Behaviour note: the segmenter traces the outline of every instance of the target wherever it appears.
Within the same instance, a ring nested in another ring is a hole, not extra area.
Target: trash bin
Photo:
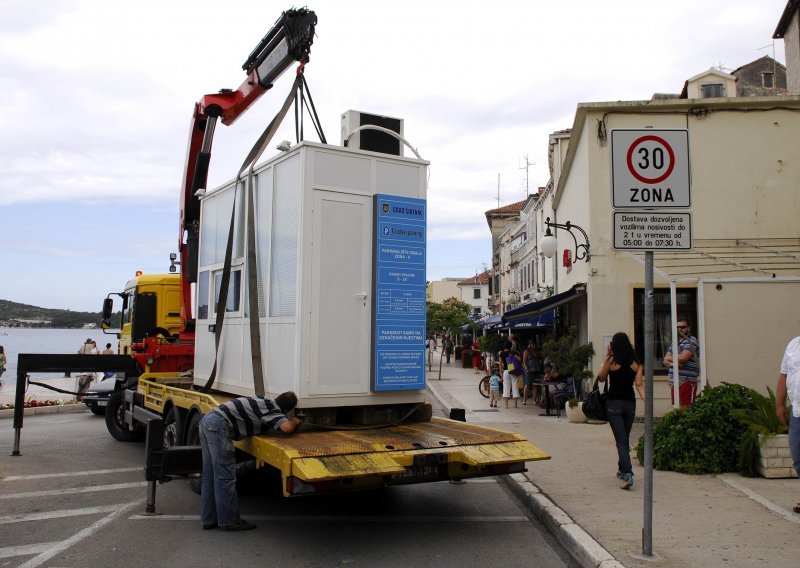
[[[461,355],[463,366],[463,368],[472,368],[473,366],[472,350],[467,347],[463,347]]]

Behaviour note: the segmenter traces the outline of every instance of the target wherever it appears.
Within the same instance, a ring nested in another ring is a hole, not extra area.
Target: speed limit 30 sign
[[[686,208],[691,206],[688,140],[688,132],[684,130],[649,129],[637,130],[615,129],[611,133],[612,171],[612,207],[617,208]]]

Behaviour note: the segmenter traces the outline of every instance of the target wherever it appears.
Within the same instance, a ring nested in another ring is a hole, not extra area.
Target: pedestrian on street
[[[497,366],[493,365],[491,370],[491,374],[489,378],[490,407],[496,408],[500,397],[500,387],[501,379],[499,375],[499,370]]]
[[[201,523],[204,530],[219,528],[226,531],[241,531],[255,529],[256,525],[241,518],[236,487],[236,462],[233,441],[275,430],[291,435],[302,422],[302,418],[295,416],[290,419],[286,415],[297,406],[297,396],[290,390],[278,396],[274,401],[262,396],[236,398],[220,405],[203,417],[199,425],[203,467],[201,490]]]
[[[622,489],[630,489],[633,485],[633,474],[630,453],[630,435],[636,412],[636,398],[634,387],[643,401],[645,397],[645,392],[643,380],[643,367],[636,358],[636,354],[627,334],[620,332],[614,335],[607,351],[605,359],[597,377],[598,381],[604,382],[610,378],[610,384],[606,400],[606,408],[607,418],[615,439],[618,455],[618,468],[617,477],[623,480]]]
[[[509,399],[513,399],[516,408],[518,406],[519,392],[518,383],[518,379],[523,373],[522,363],[519,358],[519,352],[512,350],[506,358],[506,369],[508,376],[507,381],[504,375],[503,388],[503,396],[505,404],[505,408],[509,408]]]
[[[800,337],[796,337],[789,342],[786,348],[781,365],[776,391],[776,410],[779,420],[789,428],[789,445],[794,469],[800,476]],[[787,415],[786,401],[788,397],[792,407],[791,415]],[[800,514],[800,501],[793,506],[793,512]]]
[[[95,342],[91,338],[87,338],[87,339],[81,346],[77,351],[77,354],[85,354],[83,355],[92,354],[98,354],[98,350],[97,350]]]
[[[0,344],[0,388],[4,387],[4,383],[2,380],[2,376],[6,370],[7,358],[4,351],[4,347]]]
[[[538,348],[532,339],[523,354],[522,359],[524,370],[525,371],[523,393],[523,405],[527,405],[527,400],[532,394],[536,384],[540,383],[542,379],[542,373],[543,369],[542,360],[540,356]]]
[[[449,335],[445,335],[443,342],[443,348],[445,353],[446,361],[449,365],[451,356],[453,352],[453,343]]]
[[[699,345],[697,338],[691,335],[691,328],[686,317],[681,317],[677,322],[677,329],[679,338],[678,351],[679,397],[680,407],[688,407],[695,401],[700,370],[698,355]],[[673,355],[671,345],[663,360],[663,364],[668,367],[668,380],[672,404],[674,404]]]

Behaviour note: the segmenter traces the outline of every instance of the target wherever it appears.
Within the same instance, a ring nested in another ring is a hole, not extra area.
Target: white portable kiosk
[[[196,337],[195,384],[202,385],[208,380],[215,360],[215,307],[219,293],[232,210],[235,206],[233,256],[227,305],[217,358],[218,369],[213,389],[236,395],[254,394],[249,325],[249,317],[259,317],[265,392],[273,396],[290,389],[297,393],[300,408],[313,408],[415,403],[422,402],[425,385],[425,265],[427,161],[310,142],[303,142],[257,167],[254,175],[259,314],[248,314],[246,252],[247,177],[237,185],[234,180],[202,197],[198,280],[196,287]]]

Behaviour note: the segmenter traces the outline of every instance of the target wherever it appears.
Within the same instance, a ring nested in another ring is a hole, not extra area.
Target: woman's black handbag
[[[608,386],[608,378],[604,383],[604,389],[602,393],[600,392],[597,379],[596,379],[592,390],[587,396],[582,405],[582,410],[585,416],[590,420],[607,421],[606,408],[606,401]]]

